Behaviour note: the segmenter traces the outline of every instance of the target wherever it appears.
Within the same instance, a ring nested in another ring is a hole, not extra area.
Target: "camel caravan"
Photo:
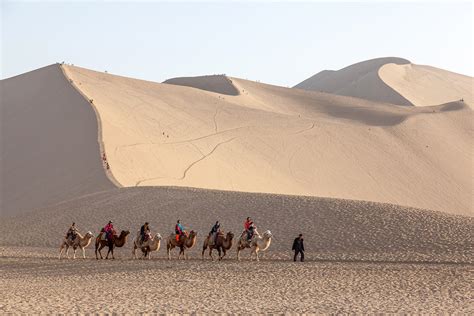
[[[273,236],[269,229],[260,235],[251,219],[248,217],[244,224],[244,230],[236,242],[237,258],[240,262],[240,252],[245,249],[250,249],[250,259],[255,258],[259,262],[259,253],[267,250],[270,246]],[[203,242],[202,249],[202,258],[204,261],[206,249],[209,256],[214,261],[213,251],[216,250],[218,254],[218,260],[222,260],[233,246],[235,235],[231,232],[226,233],[220,229],[220,223],[217,221],[213,226]],[[108,250],[105,259],[108,259],[110,254],[114,260],[114,249],[123,247],[126,243],[130,234],[129,230],[122,230],[118,235],[113,226],[113,222],[109,221],[95,239],[95,251],[96,259],[104,259],[101,252],[106,246]],[[170,234],[166,239],[167,258],[171,261],[171,250],[175,248],[179,250],[177,258],[186,260],[188,257],[186,251],[196,246],[198,233],[193,230],[187,232],[179,220],[175,226],[175,232]],[[161,246],[162,236],[158,233],[152,234],[148,222],[146,222],[137,233],[133,240],[132,259],[138,259],[137,250],[140,249],[142,259],[151,259],[151,253],[159,251]],[[66,235],[62,241],[60,247],[59,259],[61,259],[64,249],[66,249],[66,257],[69,258],[69,248],[73,248],[74,252],[73,259],[75,259],[77,247],[82,250],[83,258],[85,259],[85,248],[90,245],[94,236],[91,232],[87,232],[83,237],[78,231],[73,222]]]

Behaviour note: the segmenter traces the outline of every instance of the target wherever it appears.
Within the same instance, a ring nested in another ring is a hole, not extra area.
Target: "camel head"
[[[198,233],[193,230],[191,230],[189,234],[189,238],[191,238],[191,239],[197,236]]]
[[[154,239],[158,240],[162,240],[162,236],[158,233],[154,236]]]
[[[127,231],[123,230],[122,230],[120,234],[120,236],[121,238],[129,235],[130,233],[130,231],[126,230]]]
[[[268,230],[264,232],[263,235],[264,237],[268,238],[272,238],[273,236],[270,230]]]
[[[86,238],[93,238],[94,236],[92,232],[90,231],[88,231],[85,235]]]
[[[228,232],[226,238],[228,240],[230,240],[234,238],[234,233],[230,232]]]

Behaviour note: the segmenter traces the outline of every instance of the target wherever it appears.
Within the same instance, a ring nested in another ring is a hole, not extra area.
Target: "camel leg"
[[[257,263],[259,260],[258,249],[256,248],[254,251]]]
[[[202,260],[204,260],[204,256],[205,250],[208,248],[203,246],[202,255]]]
[[[167,248],[168,260],[171,260],[171,255],[170,250],[171,250],[169,245],[167,245]]]
[[[66,247],[66,256],[68,260],[69,258],[69,253],[68,255],[69,250],[69,246],[67,244]]]
[[[210,255],[212,262],[214,259],[212,253],[213,249],[211,246],[209,249],[209,257]]]
[[[136,250],[137,248],[135,244],[134,245],[134,246],[132,250],[132,259],[137,259]]]
[[[108,254],[111,253],[113,261],[115,259],[114,256],[114,247],[113,245],[110,249],[109,247],[109,251]],[[107,255],[106,260],[108,256],[109,255]]]
[[[76,259],[76,252],[77,248],[75,247],[73,247],[73,259]]]
[[[221,256],[219,260],[222,260],[226,255],[226,251],[223,247],[222,252],[223,250],[223,255]]]
[[[86,259],[85,252],[85,248],[83,247],[82,246],[81,251],[82,249],[83,259]]]
[[[249,257],[251,261],[253,260],[254,250],[256,250],[251,248],[250,256]]]
[[[61,256],[63,252],[64,248],[64,244],[61,244],[60,249],[59,255],[59,259],[61,259]]]
[[[101,250],[105,247],[101,244],[99,247],[98,251],[100,256],[100,259],[103,259],[103,257],[101,253]]]

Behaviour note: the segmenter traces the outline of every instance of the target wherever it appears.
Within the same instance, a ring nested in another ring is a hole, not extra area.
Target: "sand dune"
[[[407,60],[399,58],[379,58],[355,64],[337,71],[323,71],[309,78],[294,87],[307,90],[327,92],[340,95],[351,96],[381,102],[385,102],[402,105],[429,106],[456,101],[463,99],[469,106],[473,107],[473,96],[474,78],[432,67],[412,64]]]
[[[332,197],[378,201],[468,215],[473,214],[472,191],[472,164],[472,110],[461,102],[423,108],[398,106],[355,98],[279,87],[234,78],[214,77],[173,79],[174,84],[162,84],[126,78],[65,65],[65,72],[83,94],[92,99],[101,119],[103,140],[113,175],[124,186],[184,186],[237,191],[260,192]],[[230,85],[239,91],[239,95],[229,95]]]
[[[101,164],[98,140],[98,129],[97,120],[93,110],[81,95],[67,82],[58,65],[52,65],[19,76],[0,81],[1,97],[0,110],[1,114],[0,173],[0,214],[7,214],[36,209],[65,200],[115,187],[108,179]]]
[[[428,66],[409,64],[402,65],[390,64],[385,64],[379,70],[380,78],[388,85],[411,102],[414,106],[426,106],[440,104],[462,99],[472,108],[474,105],[473,91],[474,91],[474,78]]]
[[[418,74],[431,71],[399,60],[390,60],[403,65],[387,65],[385,60],[375,67],[362,63],[354,69],[371,70],[343,90],[349,94],[361,87],[375,87],[383,102],[274,86],[221,76],[174,78],[162,84],[109,75],[77,67],[53,65],[1,82],[1,121],[0,288],[8,289],[0,302],[0,313],[277,313],[452,313],[473,314],[469,278],[474,258],[474,240],[472,150],[473,112],[466,102],[451,102],[427,107],[399,106],[385,101],[414,102],[424,106],[442,97],[426,88]],[[215,220],[221,220],[223,230],[240,234],[246,216],[253,217],[260,232],[269,229],[275,236],[261,263],[249,262],[247,249],[241,263],[235,260],[235,247],[229,251],[227,260],[216,262],[198,260],[203,240]],[[116,249],[116,260],[95,261],[92,244],[86,252],[89,259],[57,260],[58,246],[71,222],[76,222],[80,231],[97,233],[111,219],[117,229],[132,231],[126,247]],[[193,261],[165,261],[165,244],[152,260],[131,260],[131,240],[145,220],[151,223],[152,231],[168,237],[179,217],[187,230],[198,231],[197,247],[188,252]],[[289,262],[293,238],[299,233],[305,234],[306,264]],[[437,73],[424,76],[438,89],[451,89]],[[99,157],[105,151],[111,170],[105,170]],[[316,76],[321,80],[336,75],[326,71]],[[377,69],[388,84],[381,80],[373,69]]]
[[[232,80],[227,77],[223,75],[212,75],[208,76],[188,77],[173,78],[162,82],[168,84],[173,84],[183,86],[187,86],[218,93],[228,95],[239,95],[238,89],[232,84]]]
[[[325,92],[340,95],[356,97],[379,102],[384,102],[402,105],[411,105],[410,101],[380,79],[378,72],[383,65],[391,63],[396,64],[409,64],[409,60],[393,57],[388,57],[374,59],[357,63],[336,71],[331,71],[325,70],[301,82],[294,87],[300,89]]]

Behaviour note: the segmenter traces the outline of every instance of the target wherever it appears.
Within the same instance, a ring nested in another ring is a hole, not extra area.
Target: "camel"
[[[217,249],[219,257],[219,260],[222,260],[226,255],[226,251],[230,249],[232,247],[234,235],[232,232],[228,232],[224,238],[224,233],[219,233],[216,240],[215,244],[211,244],[209,243],[211,236],[209,236],[204,240],[202,254],[202,258],[204,261],[204,253],[207,248],[209,248],[209,255],[213,261],[212,250]],[[222,257],[221,255],[221,249],[223,253]]]
[[[66,255],[69,260],[68,250],[69,252],[69,247],[72,247],[74,252],[73,255],[73,259],[77,258],[76,257],[76,251],[79,247],[82,251],[84,260],[86,258],[85,253],[85,248],[89,246],[94,235],[89,231],[83,237],[80,233],[76,232],[76,236],[74,240],[71,240],[67,238],[64,238],[60,246],[60,250],[59,257],[60,260],[65,246],[66,250]]]
[[[101,249],[105,247],[106,245],[109,248],[105,259],[108,259],[108,256],[110,252],[112,255],[112,259],[116,259],[114,257],[113,249],[116,247],[123,247],[125,244],[130,233],[129,231],[121,231],[120,235],[118,236],[114,234],[112,236],[112,240],[103,240],[100,236],[104,233],[100,233],[96,238],[95,245],[95,249],[96,259],[98,260],[97,252],[98,253],[99,253],[101,259],[103,259],[101,252]]]
[[[144,254],[144,258],[152,259],[151,258],[151,252],[154,251],[158,251],[160,247],[162,238],[162,236],[158,233],[153,237],[149,236],[151,237],[146,241],[142,243],[141,244],[140,237],[140,232],[138,232],[136,237],[133,242],[132,258],[137,259],[136,251],[138,247],[139,248],[140,248]]]
[[[167,249],[168,259],[171,260],[171,254],[170,252],[173,248],[178,247],[180,248],[180,251],[178,255],[178,261],[180,258],[182,254],[184,256],[182,257],[186,260],[187,256],[185,256],[185,252],[184,252],[186,248],[193,248],[196,243],[197,236],[197,232],[193,231],[190,231],[189,235],[184,235],[180,237],[179,241],[180,242],[176,241],[175,235],[173,232],[167,239]]]
[[[252,259],[254,253],[258,262],[259,260],[258,252],[262,251],[266,251],[269,247],[273,236],[270,230],[264,231],[263,237],[259,235],[255,229],[255,233],[252,239],[251,239],[249,243],[246,239],[246,233],[244,232],[238,242],[237,247],[237,258],[240,262],[240,251],[246,248],[251,248],[251,252],[250,257]]]

